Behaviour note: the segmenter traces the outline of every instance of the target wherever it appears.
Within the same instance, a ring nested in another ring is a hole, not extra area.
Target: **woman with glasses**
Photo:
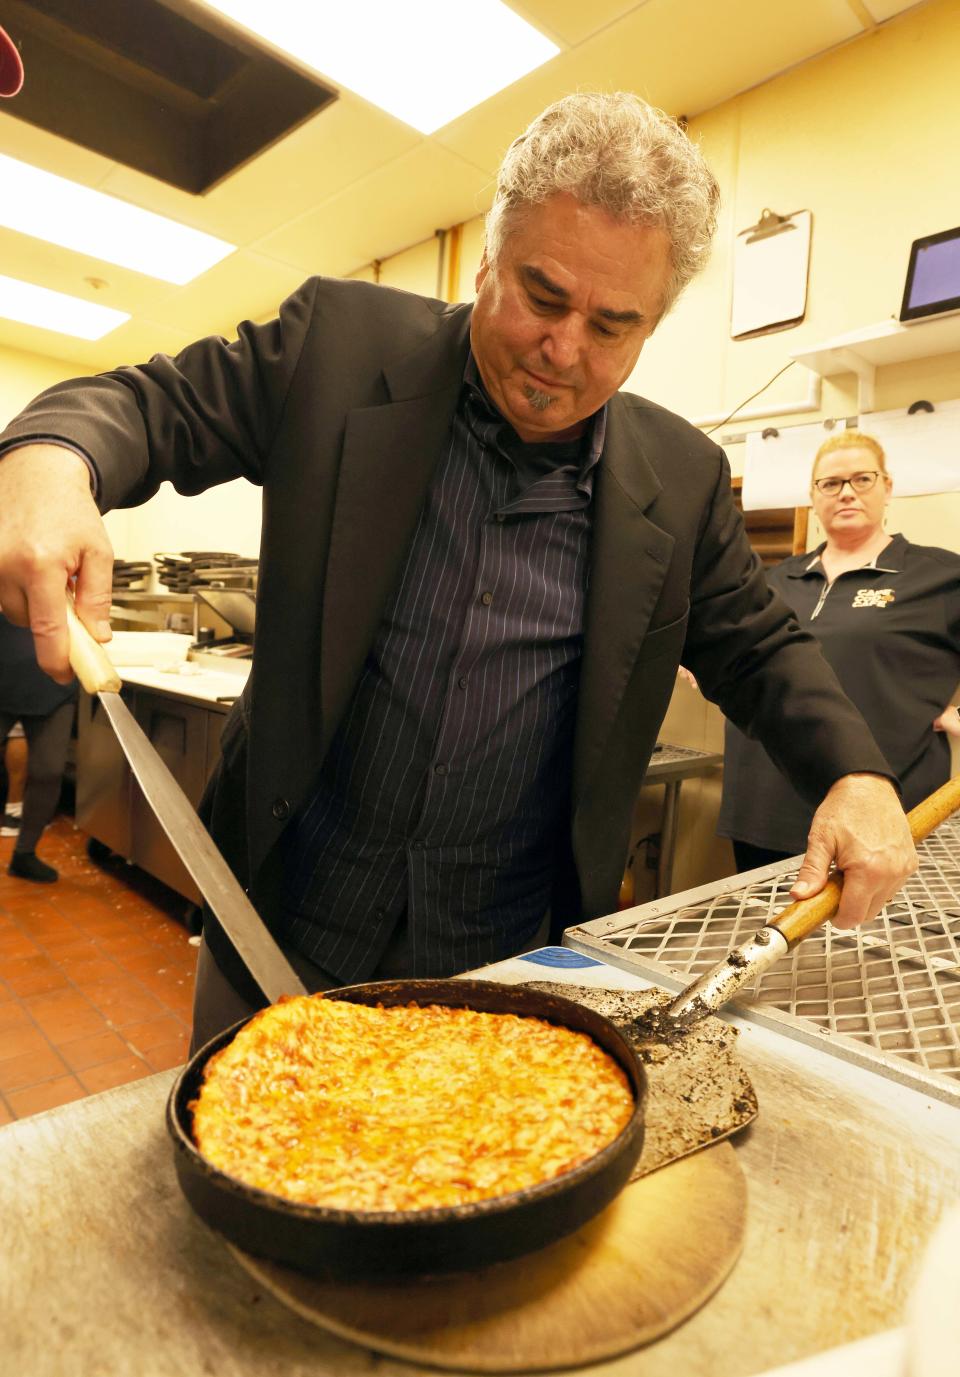
[[[816,453],[811,482],[811,503],[827,537],[818,550],[788,559],[768,574],[768,583],[793,609],[801,624],[818,638],[824,655],[867,722],[901,784],[904,808],[909,809],[947,780],[951,771],[948,735],[960,737],[960,712],[950,703],[960,681],[960,555],[943,549],[916,545],[884,530],[884,514],[893,488],[882,447],[872,436],[848,429],[831,436]],[[727,722],[722,800],[718,833],[731,839],[740,872],[803,852],[812,813],[760,745]]]

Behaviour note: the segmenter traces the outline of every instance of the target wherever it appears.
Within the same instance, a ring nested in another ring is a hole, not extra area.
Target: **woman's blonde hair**
[[[811,475],[811,482],[815,479],[819,462],[829,453],[850,448],[866,448],[873,454],[879,466],[879,470],[885,477],[889,477],[886,465],[885,453],[879,442],[872,436],[854,429],[844,429],[828,437],[818,449],[814,460]]]

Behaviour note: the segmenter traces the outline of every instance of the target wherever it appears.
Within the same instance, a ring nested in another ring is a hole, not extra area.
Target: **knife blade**
[[[175,779],[120,696],[122,681],[105,651],[84,626],[68,596],[67,611],[71,666],[85,690],[99,699],[146,800],[194,882],[264,996],[273,1004],[283,995],[300,995],[308,992],[261,919]]]

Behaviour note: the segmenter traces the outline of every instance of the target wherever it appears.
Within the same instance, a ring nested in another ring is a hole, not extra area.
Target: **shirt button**
[[[495,519],[497,523],[502,523],[506,520],[505,514],[501,512],[497,512],[495,515]]]
[[[437,763],[434,768],[434,773],[439,776],[446,776],[448,773],[448,766],[443,763]]]
[[[413,840],[410,845],[412,851],[422,851],[424,848],[424,843],[419,840]]]
[[[457,681],[458,686],[461,690],[465,690],[467,688],[468,680],[466,676],[460,676]]]
[[[480,601],[481,601],[483,605],[488,606],[493,602],[493,593],[490,591],[484,591],[481,595]]]
[[[290,808],[288,801],[281,796],[273,801],[271,808],[272,815],[277,820],[284,820],[289,816]]]

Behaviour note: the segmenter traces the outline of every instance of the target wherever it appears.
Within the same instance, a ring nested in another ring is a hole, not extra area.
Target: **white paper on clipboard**
[[[812,225],[812,212],[799,210],[783,217],[765,208],[758,223],[738,233],[734,244],[731,316],[731,337],[740,338],[758,332],[786,328],[800,322],[805,315]]]

